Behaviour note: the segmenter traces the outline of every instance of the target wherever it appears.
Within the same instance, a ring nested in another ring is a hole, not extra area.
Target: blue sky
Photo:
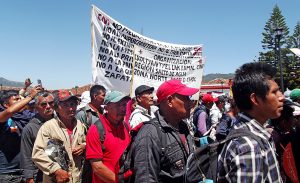
[[[49,89],[68,88],[85,85],[91,83],[92,76],[91,69],[91,51],[90,18],[91,5],[93,4],[116,20],[133,30],[153,39],[178,44],[203,44],[203,54],[206,58],[206,63],[203,74],[216,73],[231,73],[242,64],[253,60],[262,49],[261,44],[263,29],[272,12],[273,7],[277,4],[286,20],[291,33],[300,17],[299,9],[300,5],[300,0],[251,0],[247,1],[239,0],[216,1],[192,0],[177,1],[173,0],[154,0],[148,1],[134,0],[49,0],[9,0],[0,2],[0,52],[1,72],[0,77],[16,81],[23,81],[29,76],[35,85],[37,79],[41,79],[45,87]]]

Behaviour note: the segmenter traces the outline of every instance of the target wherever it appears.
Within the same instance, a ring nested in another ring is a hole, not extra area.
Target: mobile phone
[[[42,87],[42,83],[40,79],[39,80],[38,78],[37,83],[40,87]]]

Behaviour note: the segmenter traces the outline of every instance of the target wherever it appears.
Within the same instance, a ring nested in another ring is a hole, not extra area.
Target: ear
[[[141,101],[141,96],[137,95],[139,96],[136,96],[136,101],[140,103]]]
[[[259,105],[261,99],[254,93],[253,92],[250,96],[250,99],[253,105],[257,105],[255,106]]]
[[[172,96],[168,96],[167,99],[167,105],[170,107],[174,106],[173,105],[172,100],[173,102],[173,97]]]

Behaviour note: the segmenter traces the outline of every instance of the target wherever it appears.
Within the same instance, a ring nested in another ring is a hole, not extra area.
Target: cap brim
[[[115,103],[120,101],[124,99],[129,99],[131,98],[127,95],[122,95],[120,96],[119,96],[108,102],[105,104],[111,103]]]
[[[73,95],[74,96],[70,96],[60,100],[58,100],[62,102],[63,101],[71,100],[72,99],[79,100],[79,98]]]
[[[181,95],[187,96],[191,96],[198,92],[199,90],[199,89],[187,87],[182,89],[179,91],[175,93],[177,93]]]

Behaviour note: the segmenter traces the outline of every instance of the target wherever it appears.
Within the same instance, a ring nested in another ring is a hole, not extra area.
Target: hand
[[[25,84],[25,88],[29,87],[32,83],[30,79],[31,78],[27,78],[25,81],[24,86]]]
[[[44,90],[43,89],[43,88],[39,86],[36,86],[32,88],[29,95],[32,97],[30,98],[34,98],[37,94],[38,93]]]
[[[57,183],[64,183],[70,180],[69,179],[70,176],[67,171],[66,171],[62,169],[59,169],[54,172]]]
[[[26,180],[26,183],[34,183],[34,182],[33,178],[30,178]]]
[[[73,149],[72,150],[72,154],[75,155],[79,156],[80,155],[84,152],[85,148],[85,144],[81,144],[77,146]]]

